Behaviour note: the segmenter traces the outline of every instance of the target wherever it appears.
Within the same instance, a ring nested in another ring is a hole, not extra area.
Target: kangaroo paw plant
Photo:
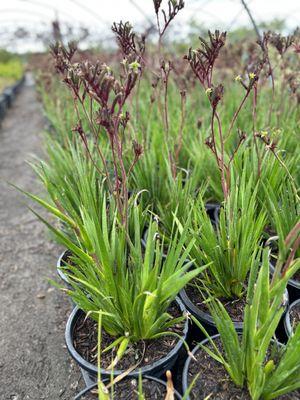
[[[296,329],[293,335],[284,346],[276,340],[275,331],[285,310],[282,301],[288,280],[300,267],[300,260],[287,257],[281,276],[271,282],[269,276],[269,256],[267,248],[263,253],[263,261],[260,269],[252,268],[249,278],[247,296],[247,304],[245,308],[243,330],[241,334],[236,331],[233,322],[220,301],[212,299],[209,306],[220,336],[209,337],[205,330],[198,321],[194,320],[209,338],[201,344],[192,352],[196,359],[189,359],[186,364],[184,385],[199,371],[198,383],[192,390],[191,399],[204,398],[213,387],[212,381],[216,379],[220,381],[219,387],[214,387],[213,391],[215,398],[254,399],[252,400],[282,398],[298,398],[300,392],[295,393],[294,397],[281,397],[300,388],[300,363],[298,355],[300,348],[300,325]],[[210,372],[211,382],[204,382],[209,377],[205,371],[206,367]],[[291,254],[292,258],[297,244],[293,243]],[[200,359],[205,356],[205,363]],[[199,369],[199,361],[202,365]],[[294,236],[293,231],[290,236]]]

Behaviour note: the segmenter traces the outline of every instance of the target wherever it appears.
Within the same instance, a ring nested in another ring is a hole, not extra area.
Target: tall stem
[[[257,156],[258,164],[258,171],[257,169],[258,179],[259,179],[261,175],[261,162],[258,144],[257,142],[257,138],[255,134],[256,128],[256,121],[257,113],[256,115],[257,99],[257,88],[255,85],[253,95],[253,108],[252,112],[253,126],[253,135],[255,148]]]
[[[241,2],[247,13],[252,24],[257,36],[259,40],[261,40],[261,36],[257,25],[248,6],[244,0],[241,0]]]
[[[221,157],[219,157],[217,148],[216,143],[214,125],[214,120],[216,115],[216,111],[215,108],[213,108],[211,120],[211,132],[212,138],[213,152],[216,158],[217,164],[219,168],[221,175],[221,181],[222,189],[224,196],[225,200],[227,197],[228,193],[225,176],[224,159],[224,153],[222,157],[222,149],[221,152]],[[220,123],[220,119],[216,118],[218,122],[218,124]],[[220,131],[219,129],[219,133],[220,135]],[[222,132],[221,135],[222,137]],[[224,151],[224,147],[223,150]]]
[[[246,93],[239,106],[235,112],[230,124],[229,130],[227,134],[226,139],[229,137],[232,130],[235,122],[243,106],[249,95],[250,91],[250,89],[247,89]]]
[[[230,181],[229,174],[229,170],[227,171],[228,177],[228,181],[226,178],[226,173],[225,158],[224,141],[222,132],[222,128],[220,118],[216,110],[215,113],[215,117],[217,121],[218,125],[219,138],[220,142],[221,153],[220,156],[220,162],[222,178],[222,184],[225,200],[228,196],[228,191],[227,180],[228,182]]]
[[[106,161],[104,156],[101,150],[98,145],[98,143],[95,143],[96,148],[98,153],[100,157],[105,170],[105,173],[110,191],[112,194],[113,192],[113,187],[112,187]],[[89,123],[90,128],[94,136],[95,140],[97,140],[98,136],[98,134],[95,128],[94,124],[87,111],[85,107],[84,102],[79,96],[78,99],[80,102],[82,108]],[[79,116],[78,108],[77,111],[77,115]],[[96,166],[96,162],[93,162],[95,166]]]

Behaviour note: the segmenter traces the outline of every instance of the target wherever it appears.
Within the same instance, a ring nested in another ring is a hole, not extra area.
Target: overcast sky
[[[38,32],[48,28],[52,19],[57,16],[62,25],[67,22],[76,28],[80,26],[88,26],[92,32],[101,32],[103,37],[111,35],[109,28],[113,21],[128,20],[135,25],[144,24],[145,14],[150,20],[154,17],[152,0],[8,0],[0,0],[0,46],[9,44],[14,47],[18,42],[18,47],[35,48],[38,44],[31,41],[24,41],[10,42],[11,34],[17,27],[21,26],[32,32]],[[243,9],[240,0],[185,0],[185,7],[177,17],[177,21],[183,26],[192,18],[204,23],[207,27],[215,28],[219,27],[229,29],[241,25],[249,24],[248,17]],[[295,27],[300,21],[300,0],[246,0],[257,21],[268,21],[275,18],[286,19],[288,27]]]

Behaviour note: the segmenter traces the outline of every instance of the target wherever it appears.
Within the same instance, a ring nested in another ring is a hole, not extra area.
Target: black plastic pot
[[[75,400],[81,400],[83,396],[87,394],[92,390],[97,388],[97,383],[94,384],[88,387],[79,393],[74,399]],[[163,386],[166,387],[166,383],[163,381],[155,377],[147,376],[143,376],[143,379],[145,379],[153,381],[159,383]],[[182,398],[180,394],[175,390],[174,393],[175,400],[181,400]],[[109,379],[107,379],[103,381],[104,384],[109,382]]]
[[[15,96],[19,93],[20,87],[20,86],[19,82],[18,82],[14,84],[11,88],[14,95]]]
[[[14,99],[14,95],[13,91],[11,87],[8,88],[7,88],[3,91],[3,95],[4,95],[6,101],[6,105],[7,107],[11,107],[12,103]]]
[[[219,221],[220,205],[221,204],[213,203],[208,202],[205,206],[207,212],[212,222],[216,225],[217,225]]]
[[[65,264],[67,260],[67,259],[71,254],[72,253],[68,250],[65,250],[59,257],[57,263],[57,273],[61,280],[63,281],[66,288],[71,290],[73,288],[72,287],[69,283],[68,279],[62,268]],[[72,309],[75,305],[74,301],[73,300],[69,295],[68,297],[69,301],[72,307]]]
[[[0,96],[0,120],[2,120],[4,118],[6,111],[7,106],[6,101],[6,99],[4,95],[2,93]]]
[[[183,341],[186,341],[189,325],[188,321],[186,320],[183,331],[182,340],[178,341],[178,342],[168,355],[150,365],[145,366],[131,372],[128,376],[137,377],[140,371],[144,375],[148,375],[159,378],[163,376],[166,372],[168,370],[172,369],[178,357],[178,355],[183,346]],[[88,373],[89,377],[92,381],[96,382],[98,370],[96,365],[93,364],[84,359],[76,350],[73,344],[74,330],[77,320],[85,313],[77,307],[75,307],[70,316],[67,322],[65,333],[65,338],[68,351],[77,364]],[[101,368],[101,376],[104,378],[111,378],[112,372]],[[184,305],[177,296],[176,301],[182,312],[186,311]],[[124,372],[120,370],[114,370],[112,375],[117,376]]]
[[[192,301],[187,294],[185,289],[181,289],[180,296],[187,310],[202,324],[209,334],[213,335],[218,333],[214,320],[211,315],[207,312],[205,312],[198,308]],[[201,330],[197,327],[193,325],[193,329],[194,338],[199,340],[199,338],[203,338],[203,334]],[[289,303],[289,297],[288,292],[286,289],[283,302],[283,306],[287,308]],[[241,332],[243,328],[243,322],[234,322],[235,329],[239,332]],[[282,331],[280,323],[279,326],[278,336],[281,338]]]
[[[290,338],[293,334],[293,330],[291,321],[290,317],[290,313],[291,309],[297,305],[300,305],[300,299],[298,299],[295,301],[289,306],[285,315],[284,322],[284,327],[287,338]]]
[[[60,278],[65,284],[67,287],[71,287],[70,286],[68,279],[66,275],[63,271],[62,266],[63,268],[66,263],[68,258],[71,254],[72,253],[68,250],[65,250],[59,257],[57,263],[57,273]]]
[[[11,86],[12,91],[14,95],[18,94],[24,82],[25,78],[24,76],[19,80],[15,83],[15,84]]]

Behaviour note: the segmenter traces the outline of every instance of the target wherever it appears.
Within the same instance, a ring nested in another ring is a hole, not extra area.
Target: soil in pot
[[[124,355],[115,367],[119,370],[126,370],[139,362],[138,368],[150,365],[168,355],[177,343],[179,339],[173,336],[165,336],[158,339],[143,342],[139,342],[131,344]],[[90,318],[85,319],[84,313],[76,323],[74,330],[74,339],[73,343],[76,350],[85,360],[93,364],[97,364],[97,338],[98,326],[96,322]],[[103,369],[107,369],[115,356],[115,350],[101,353],[101,365]],[[104,329],[102,331],[102,349],[104,349],[112,343],[115,339],[106,333]],[[181,316],[182,312],[176,302],[173,302],[168,311],[174,318]],[[175,332],[181,336],[184,329],[185,321],[170,327],[170,332]]]
[[[246,305],[246,295],[239,299],[230,300],[223,298],[219,298],[229,315],[234,322],[242,322],[244,314],[244,309]],[[197,283],[192,281],[191,284],[186,286],[185,290],[189,298],[195,306],[205,313],[210,313],[207,305],[204,301],[202,295],[197,287]]]
[[[113,391],[114,399],[119,400],[138,400],[138,379],[134,378],[129,378],[123,380],[115,385]],[[166,386],[161,382],[157,380],[149,379],[146,378],[142,380],[143,393],[146,400],[165,400],[166,394]],[[94,389],[85,394],[80,397],[80,400],[98,400],[97,389]],[[175,399],[179,399],[179,396],[175,395]]]
[[[296,329],[298,324],[300,323],[300,299],[297,300],[291,304],[285,316],[284,323],[286,338],[287,339],[292,336]]]
[[[214,320],[210,314],[209,309],[202,296],[197,284],[197,279],[195,279],[181,291],[180,296],[186,308],[205,328],[210,335],[218,334]],[[235,325],[235,329],[240,332],[243,327],[244,309],[246,305],[246,294],[239,299],[237,298],[232,300],[224,298],[219,298]],[[194,323],[191,332],[192,340],[197,340],[198,342],[204,338],[202,331]],[[283,323],[284,315],[276,331],[278,339],[282,340],[282,335],[285,335],[284,330]],[[288,292],[286,289],[283,300],[283,306],[286,308],[289,302],[289,297]]]
[[[297,303],[297,304],[290,309],[290,316],[291,326],[293,330],[294,332],[297,326],[300,322],[300,302]]]
[[[188,285],[180,292],[180,296],[186,308],[202,325],[211,336],[218,333],[215,323],[210,313],[208,308],[203,299],[197,285],[194,285],[192,280],[192,283]],[[238,331],[242,331],[244,306],[246,305],[246,296],[238,300],[220,299],[222,303],[232,319],[235,325],[235,327]],[[192,322],[190,332],[190,339],[199,342],[205,338],[201,329],[194,323]]]
[[[200,348],[194,353],[197,361],[191,359],[187,373],[187,385],[190,385],[198,373],[199,375],[190,393],[189,400],[203,400],[210,395],[210,398],[216,400],[252,400],[247,390],[248,389],[237,387],[230,378],[222,364],[218,362],[208,355],[206,351]],[[278,397],[278,400],[299,400],[300,396],[300,391],[298,390],[289,394]],[[220,338],[215,338],[214,342],[220,351],[222,352],[222,346]],[[205,343],[208,348],[213,349],[210,343]]]

